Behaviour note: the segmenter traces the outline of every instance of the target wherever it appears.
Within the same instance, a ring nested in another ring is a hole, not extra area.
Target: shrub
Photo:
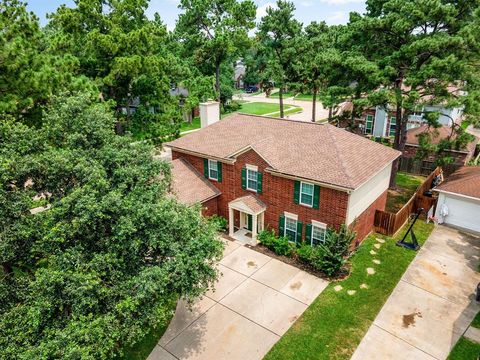
[[[273,230],[269,231],[270,230],[265,230],[263,231],[262,231],[258,234],[257,239],[259,243],[272,250],[273,252],[274,248],[273,246],[276,239],[275,232],[274,234]]]
[[[279,255],[290,256],[294,254],[295,250],[295,244],[289,242],[287,238],[283,237],[277,237],[273,230],[264,230],[258,235],[257,239],[260,243],[274,252]]]
[[[215,225],[219,231],[226,231],[228,223],[226,219],[223,217],[215,214],[209,218],[209,221]]]
[[[345,224],[342,224],[338,232],[334,231],[328,231],[325,242],[318,246],[322,258],[321,261],[321,271],[330,276],[336,274],[345,264],[348,253],[349,247],[355,238],[356,234],[355,232],[349,230]]]

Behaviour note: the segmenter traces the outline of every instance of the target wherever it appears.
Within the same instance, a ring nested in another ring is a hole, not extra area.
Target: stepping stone
[[[370,253],[371,255],[375,255],[378,253],[373,250],[371,250]]]
[[[380,249],[381,245],[382,244],[374,244],[374,246],[376,249]]]
[[[334,288],[335,291],[338,292],[342,290],[344,288],[340,285],[336,285]]]
[[[348,295],[353,296],[356,292],[356,290],[348,290],[347,293]]]
[[[375,272],[374,268],[367,268],[367,274],[371,275],[375,274]]]
[[[367,289],[368,287],[368,285],[364,283],[360,285],[360,288],[363,289]]]
[[[380,238],[376,238],[376,241],[383,244],[384,242],[385,244],[385,240]]]
[[[381,264],[381,261],[377,259],[373,259],[373,263],[377,264]]]
[[[464,336],[469,339],[477,343],[480,343],[480,329],[470,326],[465,333]]]

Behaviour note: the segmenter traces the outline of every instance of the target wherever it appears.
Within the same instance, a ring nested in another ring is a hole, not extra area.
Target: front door
[[[247,230],[252,231],[253,227],[253,216],[249,214],[247,214]]]

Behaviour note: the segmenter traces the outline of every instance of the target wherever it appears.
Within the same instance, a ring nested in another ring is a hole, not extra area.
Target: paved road
[[[147,360],[201,359],[210,360],[260,360],[305,310],[308,306],[324,289],[328,283],[303,271],[245,247],[236,242],[225,240],[227,245],[219,269],[223,275],[215,287],[215,291],[211,291],[189,310],[184,302],[179,302],[176,313],[167,330]]]
[[[302,112],[294,114],[288,115],[285,117],[290,119],[302,121],[311,121],[312,107],[312,101],[296,100],[293,98],[284,99],[284,103],[290,105],[300,106],[303,110]],[[251,95],[247,94],[235,95],[234,98],[251,102],[260,102],[275,103],[279,103],[279,98],[267,98],[264,92],[257,95]],[[316,116],[316,120],[322,120],[328,118],[328,109],[325,109],[321,103],[317,101]]]
[[[480,250],[480,239],[444,226],[438,226],[434,231],[407,270],[369,329],[351,360],[373,360],[377,359],[406,360],[439,360],[446,359],[451,349],[466,330],[480,308],[479,304],[474,299],[474,291],[480,280],[480,274],[478,270]]]

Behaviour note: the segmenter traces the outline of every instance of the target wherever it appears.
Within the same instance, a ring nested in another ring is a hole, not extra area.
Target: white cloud
[[[326,19],[326,22],[330,25],[335,25],[348,23],[349,13],[345,11],[335,11],[330,13]]]
[[[276,3],[272,2],[269,2],[257,8],[257,19],[259,20],[263,17],[267,15],[267,9],[271,7],[271,8],[275,9],[277,8]]]

